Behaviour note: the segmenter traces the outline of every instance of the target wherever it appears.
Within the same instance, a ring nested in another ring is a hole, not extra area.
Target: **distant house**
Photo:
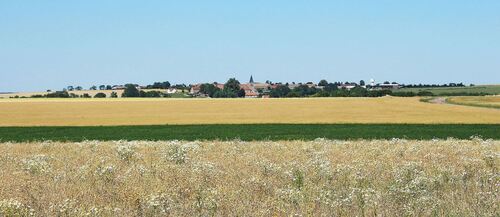
[[[214,83],[214,84],[217,88],[222,90],[223,88],[224,90],[224,84]]]
[[[307,82],[306,85],[310,88],[317,88],[317,85],[312,82]]]
[[[288,87],[293,90],[293,89],[298,87],[303,84],[299,83],[290,83],[292,84],[288,84]]]
[[[190,94],[193,95],[200,95],[201,88],[202,84],[193,84],[192,86],[191,84]],[[215,82],[215,83],[212,84],[217,88],[222,90],[223,88],[224,90],[224,84],[220,84]]]
[[[201,90],[201,85],[203,84],[193,84],[195,85],[191,85],[190,94],[194,95],[199,94],[199,93]]]
[[[385,89],[399,89],[400,87],[400,85],[396,83],[391,83],[393,84],[379,84],[380,88]]]
[[[177,92],[177,89],[173,88],[168,88],[166,91],[167,94],[173,94]]]
[[[240,88],[244,90],[245,92],[245,98],[255,98],[259,96],[259,94],[258,92],[253,85],[254,84],[248,83],[244,84],[240,84]]]
[[[125,88],[125,86],[123,85],[114,85],[113,87],[112,85],[112,90],[124,90]]]
[[[253,87],[258,90],[259,89],[269,89],[270,86],[271,88],[271,84],[265,83],[253,83]]]
[[[338,89],[345,89],[350,90],[356,87],[358,85],[350,84],[340,84],[342,85],[338,85]]]
[[[371,85],[367,85],[366,88],[372,90],[379,90],[396,89],[400,89],[401,87],[402,86],[396,83],[391,83],[393,84],[381,84]]]
[[[250,83],[240,84],[240,88],[244,90],[245,92],[245,98],[255,98],[259,97],[260,94],[258,90],[260,89],[263,90],[267,90],[270,85],[271,84],[263,83],[259,83],[254,81],[253,76],[251,76],[249,82]]]

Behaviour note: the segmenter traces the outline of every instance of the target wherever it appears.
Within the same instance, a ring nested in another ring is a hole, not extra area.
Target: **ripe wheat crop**
[[[405,98],[383,97],[381,98],[311,98],[289,99],[8,99],[0,100],[0,126],[72,126],[121,125],[206,124],[294,123],[441,123],[500,123],[500,110],[445,104],[433,104],[420,102],[418,98]]]
[[[142,141],[113,141],[109,142],[87,141],[76,143],[41,142],[33,143],[0,143],[0,215],[39,216],[261,216],[376,216],[498,216],[500,212],[500,170],[500,141],[474,138],[470,140],[436,140],[426,141],[393,139],[389,140],[372,140],[342,141],[318,139],[313,141],[279,141],[275,142],[211,141],[196,142],[173,141],[154,142]]]

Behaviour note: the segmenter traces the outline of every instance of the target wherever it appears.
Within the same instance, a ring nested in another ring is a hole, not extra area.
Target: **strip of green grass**
[[[495,94],[500,94],[500,85],[477,85],[479,86],[465,87],[445,87],[423,88],[402,88],[394,91],[397,92],[402,92],[409,91],[416,92],[425,91],[429,91],[436,95],[445,94],[450,93],[448,94],[465,93],[485,93],[494,95]]]
[[[465,102],[458,102],[451,100],[453,99],[447,98],[446,101],[446,103],[458,105],[469,106],[479,107],[488,108],[500,109],[500,105],[487,104],[483,104],[470,102],[471,103]]]
[[[259,140],[312,140],[317,138],[340,139],[387,139],[396,138],[421,139],[446,138],[450,137],[464,139],[479,135],[484,138],[500,139],[500,124],[371,124],[233,124],[235,125],[165,125],[143,126],[120,126],[78,127],[0,127],[0,141],[13,141],[18,142],[48,140],[58,141],[109,140],[222,140],[240,139],[246,141]]]

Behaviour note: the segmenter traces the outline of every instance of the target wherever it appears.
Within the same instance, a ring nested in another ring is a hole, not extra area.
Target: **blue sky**
[[[246,82],[251,74],[258,81],[318,81],[323,78],[332,81],[387,80],[405,83],[431,83],[460,82],[482,84],[500,83],[500,0],[423,0],[417,1],[383,0],[307,1],[303,0],[201,1],[111,1],[97,0],[75,1],[60,0],[42,1],[2,0],[0,4],[0,91],[26,91],[52,89],[61,89],[67,85],[118,84],[133,82],[143,84],[166,80],[176,83],[189,83],[215,81],[223,82],[231,76]]]

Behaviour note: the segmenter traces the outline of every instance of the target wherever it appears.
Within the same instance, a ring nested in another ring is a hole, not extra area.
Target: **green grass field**
[[[317,138],[338,139],[389,139],[393,138],[422,139],[426,140],[436,138],[446,139],[450,137],[462,139],[468,139],[472,136],[479,135],[484,138],[500,139],[500,124],[372,124],[227,124],[223,125],[167,125],[145,126],[110,126],[88,127],[0,127],[0,141],[17,141],[15,142],[50,140],[57,141],[110,140],[226,140],[239,139],[247,141],[260,140],[312,140]]]
[[[464,92],[469,93],[481,93],[496,94],[500,94],[500,85],[477,85],[479,86],[467,87],[454,87],[432,88],[404,88],[397,90],[394,91],[397,92],[412,92],[429,91],[437,95],[443,94],[446,93],[460,93]]]

